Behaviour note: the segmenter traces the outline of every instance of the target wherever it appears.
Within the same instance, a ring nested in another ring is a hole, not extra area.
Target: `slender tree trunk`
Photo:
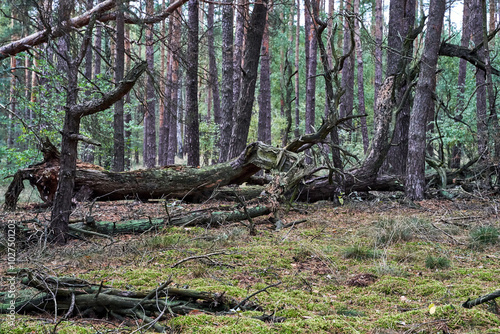
[[[162,39],[160,45],[160,73],[159,78],[160,82],[159,87],[160,91],[159,98],[159,123],[158,146],[158,164],[162,166],[166,165],[168,140],[168,123],[167,116],[168,112],[166,111],[168,102],[166,96],[166,68],[166,48],[165,44],[166,40],[166,26],[165,21],[161,21],[161,30],[160,35]],[[162,0],[162,11],[165,7],[165,0]]]
[[[433,107],[434,103],[433,95],[435,90],[436,70],[441,39],[441,35],[446,5],[446,0],[431,0],[429,7],[429,16],[426,33],[424,50],[420,64],[420,69],[412,112],[410,117],[409,138],[409,148],[405,188],[406,196],[413,200],[422,200],[424,197],[425,185],[425,161],[426,139],[426,128],[428,120],[429,109]]]
[[[189,0],[188,7],[188,44],[187,59],[186,88],[186,123],[185,140],[188,166],[200,166],[199,132],[198,107],[198,28],[199,21],[198,8],[198,0]]]
[[[493,32],[496,28],[497,23],[496,20],[496,15],[497,11],[496,6],[497,0],[490,0],[489,3],[489,33]],[[493,38],[489,43],[490,50],[494,50],[496,45],[495,40],[497,38]]]
[[[299,138],[300,132],[300,84],[299,67],[300,61],[299,63],[300,57],[300,0],[297,0],[296,5],[296,20],[295,43],[295,69],[297,72],[295,78],[295,127],[294,134],[296,138]]]
[[[238,2],[235,21],[236,22],[234,44],[234,62],[233,81],[234,85],[233,102],[234,107],[232,115],[233,117],[233,121],[236,121],[236,108],[241,92],[241,83],[242,69],[244,65],[244,58],[243,49],[245,34],[245,24],[248,18],[248,13],[249,7],[245,0],[233,0]]]
[[[483,41],[485,69],[488,103],[488,119],[487,123],[488,127],[488,137],[493,141],[494,153],[495,158],[500,158],[500,137],[499,135],[500,131],[496,108],[496,94],[494,90],[494,85],[492,77],[492,70],[490,52],[490,45],[488,40],[487,17],[487,12],[486,3],[482,2],[483,23]],[[495,16],[490,14],[490,30],[495,30]],[[495,0],[490,0],[490,10],[495,7]],[[492,42],[491,44],[494,48],[494,42]]]
[[[485,71],[476,68],[476,109],[477,131],[477,145],[479,154],[483,154],[483,158],[487,158],[489,154],[487,150],[488,146],[488,125],[487,108],[486,75]],[[483,19],[482,0],[471,0],[472,2],[471,12],[472,20],[472,35],[474,44],[477,45],[483,42]],[[484,59],[485,55],[484,48],[480,48],[477,52],[480,59]]]
[[[465,110],[461,108],[465,105],[464,100],[467,70],[467,60],[460,58],[459,63],[459,70],[457,82],[458,89],[457,96],[457,104],[458,108],[456,117],[458,120],[462,120],[462,114]],[[464,0],[463,7],[462,27],[461,46],[468,48],[471,34],[471,29],[470,0]],[[450,168],[460,168],[461,160],[461,144],[459,140],[453,145],[449,164]]]
[[[375,30],[374,34],[375,38],[375,55],[374,59],[375,67],[374,93],[374,105],[376,106],[378,100],[379,92],[383,79],[383,73],[382,69],[383,65],[383,53],[382,49],[383,43],[383,27],[384,21],[382,4],[384,0],[375,0]]]
[[[305,13],[305,23],[304,27],[306,36],[305,48],[306,60],[306,94],[305,98],[306,102],[305,111],[305,133],[311,133],[315,132],[315,118],[316,96],[316,83],[317,61],[317,39],[315,27],[312,16],[314,11],[318,8],[318,4],[319,0],[306,0],[304,9]],[[306,156],[306,162],[311,164],[312,160],[308,153]]]
[[[339,110],[339,114],[340,118],[348,117],[352,116],[354,96],[354,70],[355,52],[352,52],[346,59],[343,66],[342,71],[341,86],[344,90],[344,94],[342,95]],[[343,54],[346,55],[351,48],[351,29],[354,29],[349,25],[350,20],[344,19],[344,23],[343,30],[344,34],[343,39]],[[353,0],[346,0],[344,3],[346,13],[352,13],[353,9]],[[352,120],[348,120],[345,124],[352,130],[353,129]]]
[[[215,124],[220,125],[221,123],[221,106],[219,90],[218,72],[215,53],[214,38],[214,7],[215,7],[213,3],[209,3],[208,7],[207,22],[208,27],[207,34],[208,51],[209,61],[209,78],[210,90],[212,94],[213,102],[213,108],[214,120]]]
[[[8,121],[7,142],[7,148],[14,148],[14,140],[15,134],[14,119],[13,114],[15,114],[17,110],[16,83],[17,85],[16,75],[16,71],[15,69],[17,65],[17,61],[16,56],[11,56],[10,59],[11,76],[10,81],[10,90],[9,94],[10,94],[9,100],[10,106],[10,112],[8,115],[9,123]]]
[[[235,67],[236,61],[233,62],[233,7],[225,4],[222,9],[222,84],[221,88],[222,92],[222,118],[220,126],[220,134],[218,146],[219,148],[219,162],[226,162],[228,159],[231,131],[233,124],[234,98],[236,87],[235,83],[236,77],[234,73],[235,70],[239,72],[240,68]],[[233,1],[229,0],[225,3],[230,3]]]
[[[271,73],[269,39],[269,23],[267,17],[262,41],[261,55],[260,78],[259,110],[258,127],[258,140],[267,144],[271,144],[271,83],[270,79]]]
[[[255,4],[249,23],[245,46],[245,51],[243,72],[246,74],[242,77],[241,97],[238,101],[237,110],[237,120],[233,127],[229,154],[230,158],[238,156],[246,146],[250,124],[257,78],[258,66],[260,58],[260,53],[266,18],[267,8],[267,1]]]
[[[131,129],[132,121],[132,113],[130,109],[125,112],[124,117],[125,129],[124,133],[125,147],[125,170],[131,170],[131,164],[132,158],[131,153],[131,147],[132,133]],[[130,57],[126,55],[130,54],[130,30],[129,26],[125,26],[125,45],[124,43],[125,48],[125,69],[127,73],[130,69]],[[130,105],[131,99],[130,94],[126,94],[125,101],[126,105]]]
[[[316,86],[317,53],[317,40],[314,23],[311,17],[313,10],[312,6],[317,6],[317,0],[306,0],[305,15],[307,19],[305,27],[306,35],[306,69],[307,67],[306,76],[306,92],[305,129],[306,133],[313,133],[315,124]]]
[[[175,157],[177,153],[178,139],[178,130],[177,132],[178,116],[179,78],[179,53],[181,34],[181,22],[179,9],[171,16],[170,22],[172,35],[171,52],[171,78],[170,83],[171,87],[170,98],[171,103],[169,109],[170,114],[169,117],[169,136],[168,145],[167,164],[175,164]]]
[[[363,50],[361,42],[359,22],[356,18],[355,23],[355,42],[356,46],[357,66],[357,74],[358,96],[358,114],[363,115],[366,113],[365,107],[364,86],[363,72],[364,68],[363,59]],[[364,153],[368,152],[369,145],[368,130],[367,126],[366,117],[367,116],[362,116],[360,120],[361,124],[361,129],[363,145]],[[360,0],[354,0],[354,13],[362,18],[359,8],[360,4]]]
[[[146,31],[146,60],[148,64],[148,70],[149,72],[146,85],[146,109],[144,119],[144,150],[143,154],[144,166],[148,168],[153,168],[156,164],[157,147],[156,142],[156,100],[153,77],[155,60],[154,57],[154,25],[150,24]],[[147,0],[146,5],[146,12],[150,15],[154,15],[154,4],[153,0]]]
[[[122,98],[114,104],[114,150],[112,170],[118,172],[124,171],[125,163],[124,157],[125,157],[124,119],[124,102]],[[122,0],[117,0],[117,7],[116,32],[116,47],[115,70],[115,83],[116,85],[123,79],[124,73],[125,51],[124,40],[124,5]]]

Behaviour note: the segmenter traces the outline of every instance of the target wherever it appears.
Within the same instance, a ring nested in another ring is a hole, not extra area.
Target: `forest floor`
[[[161,322],[175,333],[500,333],[500,313],[497,304],[483,304],[467,310],[461,306],[463,302],[500,289],[500,243],[497,236],[487,239],[492,230],[500,229],[499,215],[500,198],[475,197],[453,200],[427,200],[410,204],[397,195],[376,194],[376,198],[369,201],[354,198],[345,201],[343,206],[334,207],[328,202],[300,204],[284,216],[285,224],[306,218],[306,222],[278,231],[263,217],[255,220],[258,224],[257,235],[251,236],[242,224],[234,223],[216,226],[170,227],[137,235],[114,236],[114,240],[95,238],[84,240],[71,240],[65,247],[39,244],[17,251],[18,267],[38,268],[51,275],[78,277],[98,284],[102,282],[117,288],[132,290],[149,290],[171,278],[172,285],[201,291],[220,292],[240,300],[272,284],[281,283],[250,299],[261,306],[266,313],[286,318],[283,322],[268,323],[252,318],[263,314],[258,311],[236,312],[227,316],[194,312]],[[130,201],[96,203],[93,208],[94,219],[119,222],[132,219],[165,216],[165,202],[142,203]],[[56,327],[58,333],[133,333],[141,324],[127,326],[116,319],[85,319],[74,317]],[[0,322],[0,333],[51,333],[54,327],[54,314],[16,315],[16,328],[9,327],[6,321]],[[0,221],[4,223],[10,219],[18,221],[35,218],[42,222],[48,222],[50,213],[29,203],[22,203],[18,211],[11,213],[0,211]],[[6,290],[7,249],[1,245],[0,271],[2,290]],[[210,257],[214,262],[192,259],[172,268],[173,264],[189,256],[224,252]],[[172,210],[191,210],[219,204],[181,205],[169,202]],[[77,206],[72,217],[82,217],[89,208],[89,202]]]

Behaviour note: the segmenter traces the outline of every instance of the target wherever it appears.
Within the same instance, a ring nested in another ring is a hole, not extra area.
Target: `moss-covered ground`
[[[283,322],[264,322],[251,317],[262,315],[258,310],[222,315],[194,312],[188,315],[167,319],[162,323],[177,333],[500,333],[499,307],[491,303],[466,309],[461,306],[465,301],[500,289],[500,241],[490,239],[482,243],[475,236],[479,227],[500,229],[497,199],[443,201],[429,200],[410,205],[386,197],[382,200],[363,202],[345,202],[345,206],[335,207],[327,202],[300,204],[284,216],[285,224],[305,219],[308,221],[276,232],[264,217],[254,220],[258,224],[257,235],[251,236],[243,225],[234,223],[217,226],[171,227],[138,235],[117,236],[113,243],[106,239],[73,240],[61,247],[37,244],[17,251],[18,266],[37,268],[54,275],[74,276],[98,283],[102,281],[117,288],[133,290],[148,290],[171,278],[173,285],[203,291],[222,292],[240,300],[271,284],[282,283],[251,298],[267,313],[286,318]],[[141,204],[119,202],[102,204],[94,210],[95,216],[117,221],[142,216],[158,217],[164,214],[164,203]],[[58,324],[57,333],[131,333],[141,325],[127,327],[117,319],[97,319],[76,317]],[[14,329],[6,321],[0,322],[0,333],[51,333],[54,328],[54,314],[17,315]],[[0,212],[0,220],[33,218],[47,219],[47,213],[26,205],[23,210],[13,213]],[[190,260],[171,268],[176,262],[191,256],[220,252],[225,253],[210,257],[214,261]],[[2,289],[5,290],[7,262],[1,261]],[[7,250],[2,246],[0,254],[6,260]],[[196,209],[194,205],[182,209]]]

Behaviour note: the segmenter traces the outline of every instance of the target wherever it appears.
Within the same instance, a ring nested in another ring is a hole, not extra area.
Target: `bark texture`
[[[425,186],[425,164],[426,142],[426,129],[430,112],[434,105],[433,95],[435,90],[436,72],[440,42],[445,10],[445,0],[431,0],[429,10],[429,16],[424,49],[420,64],[420,71],[414,100],[413,109],[410,117],[408,162],[407,164],[405,190],[406,196],[412,200],[421,200],[424,198]]]
[[[250,20],[246,39],[243,72],[241,90],[241,97],[238,101],[236,112],[237,121],[233,125],[229,157],[233,158],[243,151],[247,142],[254,100],[255,90],[257,80],[257,76],[262,40],[266,20],[267,6],[267,2],[263,1],[255,4]]]

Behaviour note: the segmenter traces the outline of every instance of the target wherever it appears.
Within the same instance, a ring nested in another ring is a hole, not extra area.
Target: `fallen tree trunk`
[[[170,281],[165,282],[157,288],[150,291],[129,291],[116,289],[100,284],[93,284],[81,279],[51,277],[38,272],[26,270],[20,270],[21,283],[30,288],[16,292],[16,299],[8,292],[0,293],[0,313],[17,313],[46,312],[64,314],[63,319],[74,315],[82,316],[93,314],[100,316],[112,316],[121,320],[131,319],[142,319],[146,327],[152,327],[158,332],[165,332],[166,328],[158,322],[177,315],[184,315],[194,311],[198,311],[213,314],[217,312],[228,312],[232,309],[238,307],[244,310],[262,310],[259,306],[247,300],[238,301],[225,295],[225,293],[211,293],[185,289],[169,288]]]
[[[217,225],[229,222],[246,221],[248,217],[253,218],[272,213],[271,208],[262,205],[247,208],[246,213],[244,210],[218,211],[212,211],[208,209],[200,211],[195,211],[190,213],[168,218],[142,219],[123,222],[105,222],[107,221],[87,223],[83,222],[74,224],[70,224],[70,230],[76,231],[80,230],[85,231],[90,231],[106,235],[110,235],[134,233],[141,233],[153,229],[168,226],[178,226],[213,225]]]
[[[239,157],[231,162],[198,168],[177,165],[145,170],[138,170],[118,173],[106,171],[102,167],[79,162],[76,171],[74,194],[76,200],[88,199],[111,200],[134,199],[146,200],[153,198],[181,198],[187,201],[198,201],[208,198],[216,188],[230,184],[240,184],[262,169],[269,169],[278,168],[286,171],[300,160],[299,156],[293,153],[257,142],[249,145]],[[28,180],[32,186],[37,188],[43,201],[51,203],[56,192],[59,173],[58,154],[57,150],[51,143],[44,143],[46,153],[43,162],[18,171],[15,175],[5,195],[5,207],[9,210],[14,210],[19,196],[24,187],[21,181]]]

